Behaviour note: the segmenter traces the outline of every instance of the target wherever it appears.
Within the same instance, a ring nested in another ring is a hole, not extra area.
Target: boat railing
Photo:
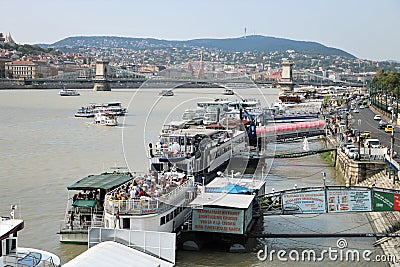
[[[61,223],[60,227],[60,231],[72,231],[70,232],[76,231],[80,231],[87,230],[92,227],[102,227],[103,225],[103,214],[99,214],[93,213],[92,216],[91,220],[86,220],[87,217],[84,217],[85,215],[76,214],[78,215],[71,223],[70,217],[66,216],[64,220]]]
[[[125,214],[140,215],[152,214],[162,212],[171,208],[183,199],[187,198],[185,193],[193,188],[193,178],[189,178],[186,182],[176,187],[168,193],[156,199],[148,198],[137,199],[115,200],[110,197],[106,197],[105,201],[104,206],[105,211],[110,214],[115,214],[117,211],[121,215]]]

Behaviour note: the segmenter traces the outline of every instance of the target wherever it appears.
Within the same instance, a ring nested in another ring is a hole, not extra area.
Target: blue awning
[[[216,193],[220,193],[237,194],[243,194],[250,193],[251,191],[249,188],[235,184],[229,184],[229,185],[222,187],[219,188],[213,191]]]

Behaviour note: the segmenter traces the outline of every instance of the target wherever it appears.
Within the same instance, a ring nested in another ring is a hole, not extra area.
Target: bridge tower
[[[111,91],[110,83],[109,82],[107,78],[108,76],[108,66],[109,62],[106,60],[102,59],[98,59],[96,62],[96,74],[94,80],[94,86],[93,90],[96,91]]]
[[[280,82],[279,83],[284,91],[289,91],[293,92],[294,85],[293,80],[292,67],[293,69],[293,61],[287,60],[289,59],[284,58],[282,61],[282,77]]]

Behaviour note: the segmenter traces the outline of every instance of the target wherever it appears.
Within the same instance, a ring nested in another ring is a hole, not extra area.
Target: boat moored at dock
[[[108,193],[105,198],[104,209],[104,224],[105,228],[125,229],[145,231],[174,232],[183,224],[185,217],[190,211],[189,204],[196,196],[196,190],[193,177],[180,172],[172,172],[158,173],[154,172],[149,174],[135,176],[131,181]]]
[[[54,254],[40,249],[19,247],[18,236],[18,232],[24,228],[24,220],[14,218],[15,207],[13,204],[11,213],[11,217],[0,217],[0,267],[18,267],[27,266],[36,267],[34,266],[43,267],[57,267],[61,266],[60,258]]]
[[[165,132],[161,133],[160,139],[155,146],[151,146],[150,152],[152,168],[158,171],[169,171],[174,168],[180,171],[194,175],[197,182],[201,182],[204,176],[206,184],[214,177],[218,171],[223,171],[226,167],[233,154],[239,153],[248,150],[247,135],[245,131],[237,128],[230,128],[220,127],[224,129],[190,128],[180,129],[173,131]]]
[[[232,174],[225,177],[218,177],[203,188],[202,193],[197,196],[190,204],[192,210],[185,222],[178,241],[180,247],[185,250],[199,251],[203,247],[210,243],[217,244],[228,247],[230,252],[245,252],[248,234],[255,226],[258,220],[262,218],[257,211],[259,206],[256,197],[265,193],[265,182],[262,177],[255,179],[254,176],[241,176],[239,179]]]
[[[131,180],[134,177],[128,172],[120,172],[118,167],[116,172],[106,172],[96,175],[90,175],[82,179],[67,187],[68,191],[68,197],[66,211],[64,219],[60,226],[59,236],[60,238],[60,242],[67,243],[87,243],[88,235],[88,229],[91,227],[101,227],[103,222],[103,214],[104,210],[103,205],[106,193]]]

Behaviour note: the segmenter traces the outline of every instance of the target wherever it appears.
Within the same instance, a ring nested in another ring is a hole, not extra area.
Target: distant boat
[[[234,95],[234,91],[231,89],[225,89],[223,93],[225,95]]]
[[[117,118],[115,114],[108,112],[98,112],[96,113],[95,114],[94,121],[97,125],[98,124],[106,126],[117,126],[118,124]]]
[[[164,89],[158,94],[161,96],[173,96],[174,94],[172,90]]]
[[[82,107],[76,112],[74,116],[77,117],[82,117],[87,118],[94,117],[95,115],[93,108],[89,106],[90,107]]]
[[[62,96],[79,96],[80,94],[80,93],[73,89],[69,89],[63,88],[63,89],[59,91],[59,95]]]

